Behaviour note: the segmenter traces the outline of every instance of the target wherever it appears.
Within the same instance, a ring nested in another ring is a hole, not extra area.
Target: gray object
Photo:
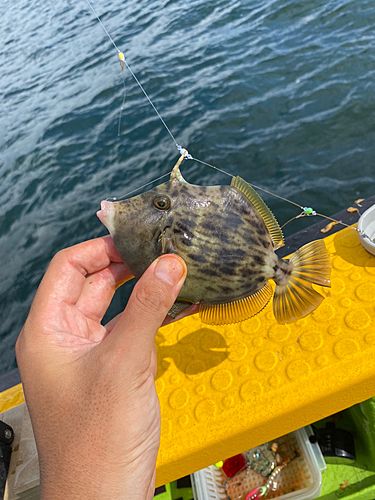
[[[358,230],[361,243],[364,248],[369,252],[375,256],[375,203],[363,213],[358,222]]]

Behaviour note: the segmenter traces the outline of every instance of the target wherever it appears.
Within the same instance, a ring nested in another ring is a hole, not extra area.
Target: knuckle
[[[57,264],[61,263],[66,260],[67,256],[67,249],[61,249],[54,255],[51,261],[51,265],[53,262],[54,264],[57,263]]]
[[[68,250],[67,248],[62,248],[64,249],[60,249],[54,256],[54,259],[58,259],[65,258],[66,255]]]

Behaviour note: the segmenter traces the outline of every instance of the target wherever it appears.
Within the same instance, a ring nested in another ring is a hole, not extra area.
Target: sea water
[[[112,1],[97,0],[93,3],[108,29],[176,137],[195,156],[326,214],[332,214],[351,204],[354,199],[374,195],[375,149],[375,4],[370,0],[270,0]],[[124,74],[127,93],[119,137],[118,119],[123,96],[122,76],[115,51],[84,0],[24,1],[3,0],[0,24],[0,254],[0,373],[15,367],[14,344],[47,263],[58,249],[106,233],[94,215],[102,198],[120,195],[170,170],[177,158],[176,148],[127,70]],[[189,161],[183,167],[184,175],[192,182],[208,184],[229,182],[224,175]],[[281,223],[296,214],[296,208],[281,201],[266,197]],[[123,291],[112,306],[111,314],[120,310],[127,296]],[[295,231],[314,221],[310,218],[290,225],[288,231]]]

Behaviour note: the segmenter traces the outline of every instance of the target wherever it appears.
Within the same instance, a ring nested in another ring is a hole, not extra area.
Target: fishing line
[[[173,141],[178,150],[182,155],[184,150],[187,153],[183,156],[187,159],[195,160],[197,162],[210,167],[228,176],[233,177],[233,175],[211,164],[191,156],[182,146],[178,144],[175,137],[166,123],[137,77],[132,70],[123,53],[118,47],[109,33],[104,24],[101,20],[90,0],[86,0],[87,3],[102,27],[107,36],[117,51],[120,60],[121,68],[126,67],[152,107],[163,125]],[[294,202],[254,184],[253,185],[254,187],[270,195],[278,198],[302,209],[303,207]],[[120,132],[120,122],[119,120],[118,136]],[[121,118],[122,109],[120,109],[120,120]],[[131,193],[127,193],[124,197]],[[142,188],[140,186],[137,190]],[[123,79],[124,87],[125,83]],[[158,179],[154,179],[155,182]]]
[[[130,67],[126,60],[125,59],[125,64],[127,68],[142,91],[150,104],[159,118],[168,133],[172,139],[178,150],[179,146],[174,136],[164,120],[157,109],[153,103],[142,85]]]
[[[286,225],[295,220],[301,217],[300,213],[299,215],[293,217],[289,219],[283,224],[280,227],[280,229],[283,229]]]
[[[125,80],[125,76],[122,72],[123,95],[122,102],[121,104],[118,122],[118,136],[120,136],[121,132],[121,122],[123,110],[124,108],[127,95],[127,89]]]
[[[354,227],[341,221],[335,219],[331,217],[320,213],[316,213],[316,215],[331,221],[344,226],[348,228],[353,229],[357,231],[358,231],[358,228],[354,228]]]
[[[166,130],[180,153],[184,159],[190,159],[207,166],[228,176],[233,177],[233,175],[220,168],[196,158],[189,154],[187,150],[177,143],[177,140],[164,120],[139,80],[132,70],[125,57],[123,52],[119,49],[99,16],[90,0],[85,0],[91,10],[100,24],[105,33],[117,52],[122,71],[126,67],[146,98]],[[284,227],[290,222],[295,219],[307,216],[319,216],[336,223],[357,230],[349,225],[333,218],[317,212],[310,207],[304,207],[289,199],[253,183],[250,184],[255,188],[303,210],[300,214],[290,219],[280,227]],[[171,171],[154,179],[123,195],[120,200],[147,186],[169,175]],[[126,96],[125,78],[123,74],[124,94],[120,114],[118,128],[118,135],[120,135],[120,129],[122,112]],[[112,200],[118,200],[118,198],[112,198]]]
[[[119,54],[121,52],[120,50],[107,30],[104,24],[97,13],[93,5],[90,0],[86,0],[86,2],[90,8],[100,24],[107,36]]]
[[[251,185],[255,187],[255,188],[264,192],[270,195],[280,199],[298,207],[299,208],[303,209],[304,207],[290,200],[270,191],[262,187],[251,182]],[[229,173],[224,170],[217,167],[209,163],[203,161],[194,157],[191,158],[191,159],[202,164],[210,167],[232,178],[234,177],[233,175]]]
[[[90,0],[85,0],[94,14],[109,39],[117,51],[121,66],[123,67],[122,63],[125,65],[143,93],[154,110],[161,122],[172,139],[178,150],[179,146],[173,134],[162,117],[144,88],[132,70],[130,66],[124,56],[124,53],[120,50],[116,44],[97,13],[93,5]]]
[[[335,224],[339,224],[351,229],[353,229],[357,231],[357,228],[355,228],[341,221],[337,220],[333,218],[317,212],[313,215],[321,217],[335,223]],[[282,229],[291,222],[297,219],[301,218],[305,216],[304,211],[296,216],[293,217],[288,220],[283,224],[279,227]]]
[[[313,216],[318,216],[352,229],[357,230],[357,229],[343,222],[315,211],[310,207],[304,207],[289,199],[251,182],[250,183],[253,187],[268,194],[272,196],[288,203],[301,209],[302,212],[288,220],[281,226],[281,229],[294,220],[304,217]],[[191,156],[190,160],[191,159],[216,170],[224,174],[233,178],[232,174],[209,163],[201,160]]]
[[[298,204],[293,201],[279,195],[262,187],[251,182],[250,184],[257,189],[266,193],[274,197],[278,198],[295,206],[303,210],[306,208]],[[233,178],[234,176],[228,172],[213,165],[209,163],[203,161],[194,157],[191,158],[191,159],[205,165],[210,167],[224,174]]]
[[[251,183],[255,188],[268,194],[272,196],[280,199],[303,210],[306,208],[289,199],[277,194],[262,187],[253,183]]]
[[[155,178],[148,182],[126,193],[120,197],[110,197],[105,200],[107,201],[120,201],[125,198],[131,194],[132,194],[152,184],[157,181],[162,179],[170,175],[172,171],[170,169],[170,171],[156,178]]]
[[[233,175],[209,163],[203,161],[195,157],[191,157],[191,159],[197,162],[212,168],[232,178],[233,178]]]

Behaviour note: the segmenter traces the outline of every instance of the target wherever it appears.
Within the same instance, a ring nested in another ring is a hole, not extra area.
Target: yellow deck
[[[202,325],[197,314],[161,329],[157,337],[159,362],[157,385],[162,410],[162,437],[157,469],[157,484],[163,484],[231,455],[282,435],[375,395],[375,259],[361,247],[356,231],[346,229],[324,239],[332,258],[332,289],[320,289],[326,298],[320,307],[309,317],[289,325],[280,325],[274,320],[271,303],[257,316],[238,325],[215,327]],[[4,409],[0,398],[0,413]],[[8,394],[8,404],[13,397]]]

